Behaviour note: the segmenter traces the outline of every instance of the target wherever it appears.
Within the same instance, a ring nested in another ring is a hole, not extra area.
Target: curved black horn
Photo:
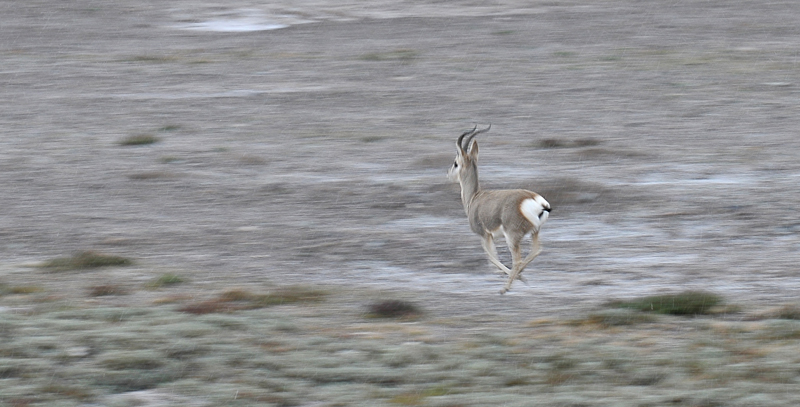
[[[480,134],[487,131],[491,128],[491,122],[488,127],[484,129],[476,131],[473,128],[473,130],[467,139],[465,143],[465,147],[462,149],[466,150],[469,146],[469,145],[473,138],[479,134]]]
[[[471,130],[464,133],[459,137],[457,141],[457,145],[463,150],[466,150],[463,144],[462,145],[462,141],[464,138],[466,136],[474,133],[477,128],[477,123],[474,128]]]

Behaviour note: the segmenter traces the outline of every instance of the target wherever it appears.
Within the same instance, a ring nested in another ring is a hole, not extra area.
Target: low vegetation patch
[[[70,257],[63,257],[53,259],[44,263],[42,267],[55,271],[88,269],[112,266],[127,266],[133,264],[133,261],[124,257],[113,255],[109,255],[92,251],[82,251]]]
[[[713,308],[723,303],[722,297],[712,293],[701,291],[687,291],[682,293],[663,295],[651,296],[625,301],[617,301],[610,303],[611,307],[632,309],[643,312],[652,312],[661,314],[678,315],[699,315],[712,313]]]
[[[138,134],[129,136],[120,141],[120,145],[125,146],[136,146],[153,144],[159,141],[157,137],[151,134]]]
[[[414,318],[419,317],[422,313],[418,307],[412,303],[400,300],[385,300],[372,303],[368,307],[367,316],[373,318]]]

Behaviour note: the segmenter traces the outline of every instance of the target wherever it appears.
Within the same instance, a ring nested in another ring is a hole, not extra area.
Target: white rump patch
[[[520,210],[524,217],[529,220],[537,231],[539,230],[541,226],[545,223],[549,216],[550,205],[542,196],[536,196],[536,198],[523,200],[520,206]]]

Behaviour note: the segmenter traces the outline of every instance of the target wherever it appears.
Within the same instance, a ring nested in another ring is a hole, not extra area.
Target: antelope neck
[[[477,168],[473,165],[472,171],[466,171],[464,178],[461,179],[461,194],[462,202],[466,211],[468,211],[470,203],[474,196],[478,193],[480,189],[478,179]]]

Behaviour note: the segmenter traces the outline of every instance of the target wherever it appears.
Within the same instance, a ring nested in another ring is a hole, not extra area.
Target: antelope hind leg
[[[522,262],[521,270],[523,269],[531,262],[540,254],[542,250],[539,241],[538,232],[532,235],[531,250],[529,254]]]

